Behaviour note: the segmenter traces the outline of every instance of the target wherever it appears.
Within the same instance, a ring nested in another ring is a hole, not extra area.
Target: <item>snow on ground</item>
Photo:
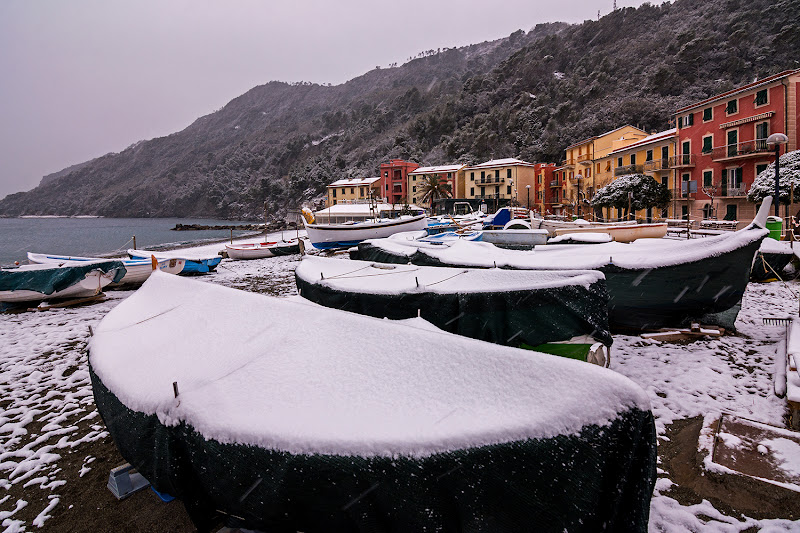
[[[3,532],[32,531],[45,524],[58,505],[70,506],[58,490],[65,482],[59,471],[60,451],[107,436],[94,406],[84,351],[89,327],[96,325],[111,308],[132,293],[125,291],[109,291],[107,301],[85,307],[0,315],[0,524]],[[713,340],[702,340],[689,343],[661,343],[635,336],[614,336],[611,368],[638,383],[650,397],[660,439],[665,439],[665,427],[674,421],[700,415],[709,419],[724,411],[783,427],[787,404],[771,392],[775,342],[783,336],[783,327],[762,325],[762,317],[796,315],[800,282],[748,285],[743,310],[737,322],[738,333]],[[682,505],[668,495],[676,483],[661,472],[651,506],[650,531],[740,531],[750,528],[778,531],[799,530],[800,523],[783,520],[757,520],[723,515],[706,501],[696,505]],[[299,261],[298,255],[247,261],[223,260],[216,273],[197,277],[202,281],[279,296],[296,295],[293,271]],[[30,503],[39,515],[29,523],[16,519],[14,515]],[[25,498],[10,498],[6,490],[22,484]],[[94,458],[87,456],[80,471],[88,471]],[[224,245],[204,246],[213,253]]]

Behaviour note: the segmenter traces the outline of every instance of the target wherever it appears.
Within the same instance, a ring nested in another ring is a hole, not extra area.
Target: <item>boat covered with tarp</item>
[[[792,241],[780,241],[767,237],[763,241],[756,255],[751,272],[751,279],[755,281],[763,281],[779,279],[783,279],[783,270],[792,260],[795,255],[795,243]]]
[[[708,315],[737,309],[749,280],[754,257],[768,231],[764,228],[771,201],[769,196],[763,203],[754,222],[741,230],[713,237],[689,240],[645,239],[630,243],[612,242],[588,246],[566,245],[536,247],[531,251],[501,249],[489,243],[460,241],[436,246],[418,246],[411,241],[395,240],[373,240],[360,244],[358,256],[360,260],[458,268],[490,268],[544,270],[599,270],[605,274],[609,300],[609,320],[613,330],[640,330],[681,326],[697,318],[712,323],[716,318]],[[733,323],[729,316],[719,318],[726,325]]]
[[[97,261],[63,264],[36,264],[0,269],[0,301],[9,303],[39,301],[51,299],[80,298],[92,296],[101,292],[103,288],[114,282],[118,282],[127,273],[123,262],[112,260]]]
[[[535,271],[488,269],[464,269],[378,263],[306,256],[294,272],[299,293],[308,300],[331,308],[354,312],[379,318],[404,319],[419,316],[445,331],[503,345],[529,348],[588,361],[605,366],[609,360],[607,347],[613,343],[608,326],[607,295],[603,273],[595,271]]]
[[[646,531],[656,474],[656,433],[647,393],[626,377],[595,365],[327,308],[265,296],[156,272],[139,290],[104,316],[89,343],[89,367],[96,406],[123,457],[159,491],[181,499],[199,531],[219,530],[218,515],[227,526],[266,531],[600,531]]]

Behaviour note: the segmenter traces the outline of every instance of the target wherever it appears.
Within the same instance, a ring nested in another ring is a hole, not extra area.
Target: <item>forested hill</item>
[[[596,21],[576,25],[548,24],[495,41],[462,48],[431,51],[399,67],[377,69],[339,86],[271,82],[253,89],[180,132],[161,138],[141,142],[118,154],[106,155],[45,181],[37,189],[0,199],[0,214],[92,214],[110,216],[200,216],[230,218],[260,216],[265,201],[272,217],[284,216],[286,210],[323,193],[326,183],[343,177],[376,175],[379,162],[398,157],[428,164],[517,156],[531,161],[559,162],[566,145],[627,123],[649,130],[666,129],[674,109],[782,70],[800,68],[800,0],[680,0],[670,4],[620,9]]]

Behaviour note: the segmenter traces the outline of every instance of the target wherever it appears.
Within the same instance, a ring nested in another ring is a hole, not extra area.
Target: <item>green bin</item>
[[[774,216],[768,216],[766,223],[766,227],[770,232],[769,237],[779,241],[781,240],[782,228],[782,218]]]

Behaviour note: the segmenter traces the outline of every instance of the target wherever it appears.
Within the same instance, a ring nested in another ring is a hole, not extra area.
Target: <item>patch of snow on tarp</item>
[[[646,393],[631,381],[614,372],[585,363],[424,330],[330,309],[317,308],[155,272],[141,289],[109,313],[95,331],[90,344],[90,363],[103,384],[131,410],[157,415],[164,425],[186,422],[206,438],[290,452],[376,456],[408,455],[421,457],[448,450],[534,438],[574,435],[587,425],[605,426],[629,409],[650,410]],[[179,397],[173,397],[173,382],[178,382]]]
[[[683,264],[721,255],[738,249],[762,238],[769,233],[764,229],[747,229],[732,233],[703,239],[681,240],[655,239],[640,239],[630,243],[613,242],[581,247],[578,251],[573,247],[539,247],[532,251],[525,251],[502,249],[489,243],[470,241],[457,241],[450,244],[424,249],[425,254],[444,263],[486,268],[490,267],[522,269],[595,269],[610,264],[623,268],[636,269],[659,268]],[[380,246],[384,247],[386,241],[381,240]]]

